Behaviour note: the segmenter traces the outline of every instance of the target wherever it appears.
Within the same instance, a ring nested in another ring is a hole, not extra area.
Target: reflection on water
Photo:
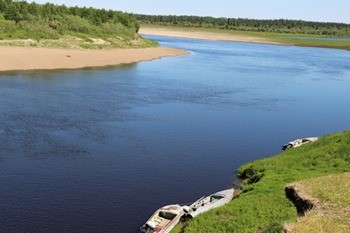
[[[0,232],[135,232],[156,208],[166,204],[191,202],[199,197],[231,186],[236,168],[243,163],[280,152],[280,145],[297,137],[317,136],[349,128],[348,118],[349,114],[350,54],[346,51],[239,43],[220,42],[161,37],[151,37],[166,46],[182,48],[191,51],[188,56],[167,58],[125,66],[74,71],[34,72],[16,72],[1,74],[0,79]]]

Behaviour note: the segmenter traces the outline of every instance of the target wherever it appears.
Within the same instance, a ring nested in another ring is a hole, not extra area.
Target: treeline
[[[171,15],[167,16],[157,15],[146,15],[138,14],[136,17],[140,24],[149,24],[167,26],[193,27],[204,28],[213,28],[231,30],[265,32],[299,34],[307,34],[344,37],[350,37],[350,24],[334,23],[312,22],[299,20],[287,20],[283,19],[269,20],[261,20],[238,18],[219,18],[195,16],[175,16]]]
[[[83,37],[86,36],[91,36],[103,38],[107,37],[118,36],[126,39],[135,36],[139,29],[139,25],[135,18],[132,14],[128,14],[117,11],[82,7],[68,7],[64,5],[56,5],[49,3],[43,5],[35,3],[29,3],[25,1],[4,0],[0,0],[0,39],[15,38],[24,39],[28,38],[35,39],[57,39],[64,35],[71,35]]]

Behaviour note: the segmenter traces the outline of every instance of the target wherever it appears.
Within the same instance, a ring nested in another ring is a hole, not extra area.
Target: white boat
[[[196,201],[192,204],[189,206],[183,206],[183,208],[185,212],[185,216],[187,217],[194,218],[199,215],[210,210],[224,205],[228,203],[233,199],[234,195],[234,189],[232,188],[230,189],[224,190],[213,194],[206,197],[205,196]]]
[[[184,214],[183,208],[179,205],[169,205],[161,208],[156,211],[140,229],[142,233],[167,233],[171,231],[180,220],[180,219]]]
[[[299,147],[310,142],[313,142],[318,140],[318,138],[316,137],[309,137],[307,138],[297,139],[293,141],[289,142],[281,147],[283,148],[281,149],[285,150],[290,148],[294,148]]]

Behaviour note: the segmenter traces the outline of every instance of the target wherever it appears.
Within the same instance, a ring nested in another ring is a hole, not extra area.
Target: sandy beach
[[[182,50],[163,47],[146,48],[138,49],[123,49],[101,50],[82,50],[41,48],[27,47],[0,47],[0,71],[40,70],[65,69],[74,69],[92,67],[98,67],[109,66],[132,63],[151,60],[163,57],[184,55],[188,53]]]
[[[216,33],[217,32],[195,31],[189,31],[185,29],[175,28],[153,27],[142,26],[139,31],[139,34],[164,36],[177,37],[197,39],[216,40],[223,41],[227,41],[246,42],[253,43],[276,44],[280,44],[282,43],[275,42],[265,38],[255,36],[243,35],[237,35],[229,33],[222,32]]]
[[[0,46],[0,71],[40,70],[67,69],[73,69],[110,66],[146,61],[168,56],[176,56],[188,54],[182,50],[163,47],[159,47],[135,49],[115,49],[107,50],[61,49],[48,48],[24,47]],[[234,41],[255,43],[280,44],[264,38],[246,35],[238,35],[221,32],[223,33],[199,31],[187,31],[183,29],[175,28],[151,27],[141,27],[139,34],[156,35],[200,39],[227,41]]]

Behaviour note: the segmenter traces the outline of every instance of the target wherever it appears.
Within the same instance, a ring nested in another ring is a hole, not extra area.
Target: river
[[[230,187],[235,177],[235,170],[243,163],[281,153],[281,145],[296,138],[322,135],[350,128],[350,55],[348,51],[314,48],[212,41],[150,36],[162,45],[189,50],[189,55],[101,69],[88,69],[72,71],[40,71],[4,73],[0,75],[0,232],[70,233],[75,232],[135,232],[157,208],[167,204],[192,202],[202,196]]]

